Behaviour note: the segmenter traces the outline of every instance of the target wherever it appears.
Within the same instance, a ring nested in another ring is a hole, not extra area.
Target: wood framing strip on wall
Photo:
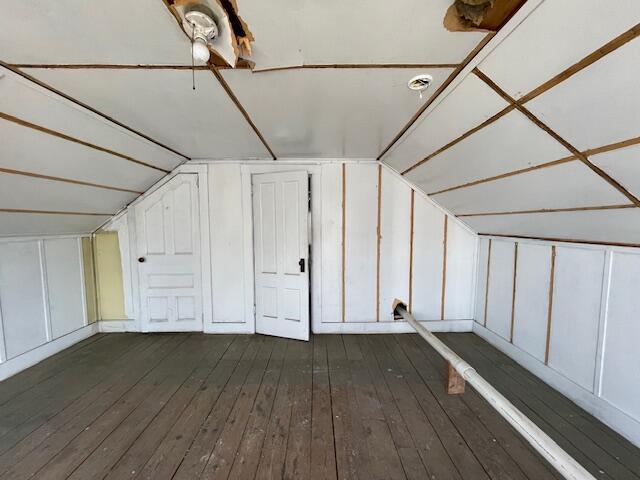
[[[60,215],[85,216],[97,216],[112,217],[116,213],[106,213],[86,212],[64,211],[41,210],[29,209],[22,209],[0,208],[0,212],[5,213],[30,214]]]
[[[341,321],[346,322],[346,164],[342,163],[341,169],[342,177],[342,206],[342,215],[341,246]]]
[[[515,323],[515,308],[517,285],[517,275],[518,253],[518,242],[515,242],[514,249],[513,274],[512,297],[511,316],[510,329],[509,342],[513,344],[513,339]]]
[[[550,209],[538,209],[513,211],[488,212],[465,214],[459,214],[455,217],[464,218],[475,217],[494,216],[515,215],[528,214],[551,213],[571,212],[582,211],[614,210],[632,208],[638,208],[633,204],[617,204],[615,205],[579,207],[574,207]]]
[[[425,102],[382,151],[378,156],[377,160],[381,159],[398,141],[412,126],[426,110],[454,80],[458,75],[473,59],[491,39],[495,35],[494,31],[484,36],[482,40],[478,44],[445,80],[429,99]]]
[[[445,315],[446,289],[447,267],[448,240],[448,215],[444,214],[443,237],[443,252],[442,275],[441,304],[440,313],[440,319],[444,321]]]
[[[382,199],[382,168],[381,164],[378,164],[377,181],[377,212],[376,235],[376,304],[375,308],[376,314],[376,321],[380,322],[380,261],[381,239],[381,221]]]
[[[170,173],[170,171],[136,159],[130,156],[94,144],[48,128],[27,121],[0,111],[0,118],[18,125],[38,131],[45,134],[49,135],[71,142],[82,145],[86,147],[112,155],[139,165],[165,173]]]
[[[252,70],[253,74],[282,71],[312,69],[453,69],[457,68],[460,64],[431,64],[409,63],[400,64],[388,63],[381,63],[377,64],[307,64],[276,67]]]
[[[410,231],[409,254],[409,276],[408,281],[409,285],[408,300],[408,310],[410,314],[412,312],[413,292],[413,270],[414,248],[414,220],[415,198],[415,191],[412,187],[411,191],[410,208]]]
[[[137,130],[94,108],[49,85],[19,69],[0,60],[0,65],[15,73],[25,79],[55,94],[60,96],[73,103],[80,106],[85,109],[122,128],[172,153],[181,157],[187,161],[191,158],[170,147]]]
[[[277,159],[275,154],[261,133],[240,101],[224,78],[219,72],[217,67],[211,67],[211,71],[219,83],[236,107],[240,112],[271,156],[273,160]]]
[[[548,364],[550,349],[551,332],[552,322],[553,299],[554,291],[555,270],[556,252],[556,247],[554,244],[551,248],[551,262],[549,283],[548,304],[547,320],[546,339],[545,353],[544,362],[546,366]]]
[[[479,232],[477,236],[484,237],[492,237],[514,239],[518,239],[538,241],[562,243],[584,244],[593,245],[612,246],[623,247],[640,248],[640,243],[611,242],[585,239],[578,239],[551,237],[541,237],[511,234],[492,233],[484,232]]]
[[[483,322],[483,326],[486,327],[487,323],[488,302],[489,294],[489,286],[491,262],[492,243],[492,239],[489,239],[487,261],[487,265],[485,287],[485,294]]]
[[[40,174],[31,172],[9,169],[0,167],[0,173],[25,176],[49,181],[53,181],[73,184],[109,190],[135,194],[140,196],[143,192],[106,185],[83,181],[67,178]]]

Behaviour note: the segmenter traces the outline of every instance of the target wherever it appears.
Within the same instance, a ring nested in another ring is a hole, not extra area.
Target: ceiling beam
[[[247,122],[258,137],[271,156],[273,160],[277,160],[277,157],[257,127],[244,107],[229,85],[220,73],[217,68],[212,66],[210,69],[213,74],[221,86],[234,104],[241,113]]]
[[[62,211],[39,210],[27,209],[22,209],[0,208],[0,213],[34,214],[57,215],[89,216],[101,216],[110,217],[114,215],[114,213],[104,213],[84,212]]]
[[[510,211],[488,212],[465,214],[457,214],[456,217],[461,218],[475,217],[494,216],[516,215],[527,214],[550,213],[572,212],[579,211],[589,211],[610,210],[614,210],[632,208],[638,208],[633,204],[618,204],[616,205],[593,206],[581,207],[555,208]]]
[[[451,73],[434,93],[418,110],[382,151],[378,156],[376,160],[380,160],[399,140],[413,125],[418,119],[427,109],[442,93],[453,81],[460,73],[473,59],[495,35],[495,33],[488,33],[468,55],[462,62],[456,66],[455,70]]]
[[[508,238],[539,241],[563,243],[587,244],[592,245],[612,246],[623,247],[629,247],[636,248],[640,247],[640,244],[619,242],[610,242],[580,239],[571,239],[552,237],[542,237],[518,235],[501,234],[491,233],[477,233],[481,237],[487,237]]]
[[[28,74],[21,69],[13,67],[12,65],[0,60],[0,65],[27,80],[81,107],[124,129],[176,155],[181,157],[185,160],[191,160],[189,157],[170,147],[135,129],[96,109],[86,104]]]
[[[635,206],[640,207],[640,199],[630,192],[616,180],[590,161],[584,154],[538,118],[523,105],[519,103],[509,95],[487,76],[476,67],[473,72],[499,95],[511,104],[537,126],[544,131],[573,154],[579,160],[601,178],[608,183],[631,201]]]
[[[171,170],[166,170],[143,161],[138,160],[132,157],[92,143],[71,136],[27,121],[0,111],[0,119],[8,121],[24,127],[32,129],[40,132],[49,135],[99,151],[118,157],[133,163],[159,171],[165,173],[169,173]]]

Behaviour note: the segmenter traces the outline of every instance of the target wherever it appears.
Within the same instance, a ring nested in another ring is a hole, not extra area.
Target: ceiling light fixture
[[[409,89],[419,92],[420,98],[422,100],[422,95],[425,90],[430,86],[433,81],[433,76],[426,74],[422,74],[415,76],[409,80],[407,85]]]
[[[192,43],[192,68],[196,63],[199,65],[206,65],[210,57],[210,53],[208,44],[218,36],[218,27],[213,18],[213,13],[206,7],[202,5],[195,5],[184,14],[183,27],[185,31],[191,39]],[[195,69],[192,69],[193,88],[195,91]]]

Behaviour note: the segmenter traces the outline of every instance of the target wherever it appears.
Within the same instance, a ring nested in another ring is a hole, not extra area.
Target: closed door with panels
[[[138,203],[135,208],[138,262],[141,305],[140,311],[142,331],[203,331],[202,304],[201,258],[198,201],[198,183],[196,174],[178,174]]]
[[[256,175],[252,176],[253,201],[255,269],[256,332],[271,335],[303,340],[309,340],[309,273],[308,262],[309,242],[308,229],[309,201],[308,174],[304,171]]]

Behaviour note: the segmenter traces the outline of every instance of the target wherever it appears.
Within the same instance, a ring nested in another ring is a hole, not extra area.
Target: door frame
[[[198,194],[198,210],[200,237],[201,295],[203,322],[203,332],[208,333],[207,326],[212,324],[213,317],[212,312],[212,296],[210,238],[209,199],[208,169],[206,164],[191,164],[187,163],[179,166],[152,186],[147,192],[132,202],[127,208],[127,224],[129,232],[130,251],[128,259],[122,259],[123,265],[126,261],[129,264],[132,278],[131,296],[137,325],[137,331],[144,331],[141,316],[141,303],[139,283],[139,275],[137,257],[137,238],[135,228],[135,207],[138,203],[179,174],[197,174]]]
[[[246,327],[245,333],[256,333],[255,288],[255,267],[253,205],[252,198],[252,178],[253,174],[274,173],[296,171],[305,171],[311,178],[310,184],[311,200],[311,213],[309,223],[309,243],[310,247],[309,264],[309,282],[310,302],[309,321],[311,334],[315,329],[315,321],[319,322],[322,317],[321,310],[321,207],[321,166],[318,162],[305,164],[301,162],[290,163],[284,162],[277,166],[272,162],[268,164],[254,165],[245,164],[241,165],[242,200],[243,222],[244,280],[244,318]]]

